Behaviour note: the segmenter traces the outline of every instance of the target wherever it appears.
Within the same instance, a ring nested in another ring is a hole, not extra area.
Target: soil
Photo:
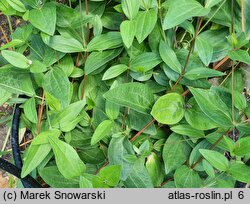
[[[7,18],[5,15],[1,14],[0,17],[0,27],[1,25],[0,34],[0,41],[1,46],[7,43],[6,37],[9,41],[10,39],[11,32],[10,30]],[[10,17],[10,20],[13,31],[14,31],[19,24],[20,22],[17,18],[13,17]]]

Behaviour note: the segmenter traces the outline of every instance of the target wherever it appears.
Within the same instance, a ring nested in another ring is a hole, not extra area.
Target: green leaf
[[[64,120],[63,123],[61,120],[60,123],[60,129],[64,132],[69,132],[75,128],[84,118],[84,115],[80,115],[75,118],[71,120],[68,120],[67,124]]]
[[[223,132],[221,131],[223,130],[218,130],[216,131],[215,131],[211,133],[206,135],[206,140],[212,144],[213,144],[226,134]],[[224,151],[230,151],[230,149],[229,149],[227,144],[225,140],[220,140],[220,141],[217,145],[217,147]]]
[[[27,95],[30,96],[35,96],[35,91],[32,83],[30,74],[27,72],[23,72],[23,70],[19,69],[18,70],[11,66],[6,68],[2,67],[0,70],[0,87],[11,93],[18,94],[22,93]]]
[[[204,138],[205,136],[204,132],[191,127],[191,126],[183,124],[179,125],[178,125],[171,127],[171,130],[176,133],[179,134],[188,136],[192,138]]]
[[[191,166],[195,164],[202,156],[199,150],[202,149],[208,149],[213,145],[206,140],[201,140],[193,149],[191,152],[190,156],[189,157],[189,166]],[[204,169],[201,162],[200,162],[196,164],[194,170],[199,171],[204,171]]]
[[[203,41],[207,41],[213,48],[213,56],[211,60],[211,62],[216,62],[222,59],[228,54],[228,50],[230,49],[230,45],[225,36],[229,36],[228,29],[218,29],[216,30],[207,30],[199,34],[199,38],[203,40]]]
[[[194,0],[180,0],[177,5],[175,1],[171,1],[169,7],[168,11],[164,19],[163,25],[163,29],[166,30],[171,28],[180,24],[186,20],[192,17],[197,16],[205,16],[211,10],[205,8],[198,2]]]
[[[202,181],[199,175],[195,170],[191,169],[185,165],[183,165],[176,170],[174,174],[174,178],[175,184],[177,188],[201,188],[202,186]]]
[[[44,43],[42,39],[39,35],[32,35],[31,40],[31,45],[34,50],[30,49],[30,58],[32,59],[41,61],[46,67],[50,67],[51,65],[55,63],[62,58],[65,54],[54,50]],[[32,28],[34,27],[30,24],[31,27]],[[31,29],[31,30],[32,33],[32,29]],[[43,35],[42,33],[41,35]],[[44,35],[46,35],[45,33]]]
[[[51,150],[51,147],[49,143],[48,138],[49,136],[54,137],[59,137],[61,133],[60,131],[55,129],[50,129],[52,130],[45,131],[40,134],[34,138],[31,144],[28,149],[28,151],[24,159],[24,163],[22,168],[22,172],[21,174],[22,178],[26,176],[32,171],[39,166],[40,163],[44,160]]]
[[[247,51],[243,50],[236,50],[232,51],[229,51],[228,54],[229,58],[235,61],[237,61],[245,63],[249,65],[250,65],[250,56]]]
[[[57,67],[55,67],[46,73],[44,78],[43,85],[44,90],[59,101],[60,105],[60,109],[62,109],[66,107],[70,104],[71,96],[70,84],[69,80],[67,76],[63,71],[63,70]],[[49,103],[49,105],[54,105],[52,100],[52,104]]]
[[[194,26],[193,25],[190,21],[186,20],[184,22],[179,25],[179,27],[181,27],[185,29],[187,31],[194,36],[195,34]]]
[[[51,3],[47,3],[41,8],[37,9],[33,9],[29,11],[29,20],[32,25],[45,33],[52,36],[53,35],[54,35],[56,24],[56,8],[55,4]]]
[[[36,124],[38,119],[37,115],[36,104],[35,98],[31,98],[29,99],[24,103],[23,107],[25,116],[31,121],[31,122]]]
[[[133,42],[135,36],[136,30],[136,26],[135,21],[131,21],[127,20],[121,23],[120,28],[121,35],[123,42],[127,48],[130,48]]]
[[[28,60],[25,56],[20,53],[14,51],[4,50],[1,52],[3,57],[12,65],[19,68],[25,69],[29,67],[32,63],[32,61]]]
[[[151,52],[146,52],[144,53],[139,55],[132,60],[130,65],[131,70],[135,72],[143,72],[143,73],[148,71],[152,69],[162,62],[162,61],[159,55],[155,53]]]
[[[51,146],[48,144],[43,144],[41,145],[31,145],[28,150],[27,154],[24,160],[24,163],[22,169],[21,177],[23,178],[29,174],[36,168],[38,167],[40,163],[44,160],[51,150]]]
[[[33,8],[37,8],[41,6],[38,1],[39,0],[22,0],[24,3],[32,7]]]
[[[44,43],[55,50],[65,53],[72,53],[83,52],[84,50],[83,46],[79,41],[72,37],[66,37],[59,35],[55,35],[52,37],[47,36],[43,35],[43,39]]]
[[[105,111],[107,115],[112,121],[116,119],[117,119],[118,115],[119,117],[120,106],[112,102],[107,100],[105,104]],[[112,89],[119,86],[119,85],[118,81],[114,81],[110,88],[111,89]]]
[[[177,58],[177,57],[174,51],[169,47],[168,43],[161,41],[160,43],[159,52],[162,59],[171,69],[180,74],[182,71],[182,66]]]
[[[83,69],[79,68],[75,68],[70,75],[70,77],[74,78],[78,78],[84,76],[84,72]]]
[[[85,177],[84,176],[80,176],[79,184],[80,188],[93,188],[92,181],[91,181]]]
[[[85,74],[88,75],[95,71],[96,70],[100,68],[107,63],[116,57],[121,53],[122,49],[114,49],[112,50],[105,51],[99,52],[92,52],[87,59],[85,65]]]
[[[60,64],[57,65],[65,72],[67,76],[69,76],[77,69],[74,65],[74,62],[71,56],[69,55],[67,55],[60,60]]]
[[[222,76],[226,75],[222,72],[208,68],[195,68],[191,70],[186,72],[184,75],[184,77],[191,80],[195,80],[203,78],[216,77]]]
[[[64,177],[68,179],[72,179],[80,176],[85,170],[86,169],[85,165],[79,157],[76,151],[73,147],[66,143],[56,138],[49,136],[49,141],[53,150],[55,157],[56,163],[59,170]]]
[[[26,10],[26,9],[23,3],[19,0],[6,0],[10,6],[16,10],[17,11],[21,12],[25,12]]]
[[[166,174],[167,174],[181,166],[184,162],[188,159],[191,148],[190,147],[183,139],[183,137],[175,133],[172,133],[168,138],[165,144],[164,144],[162,156],[163,156],[163,160],[165,165],[165,170]]]
[[[157,10],[153,9],[149,9],[151,10],[143,11],[139,11],[138,15],[136,17],[136,31],[135,35],[139,43],[142,43],[146,38],[152,31],[154,28],[157,21]]]
[[[128,177],[124,182],[125,187],[130,188],[153,188],[153,184],[145,166],[144,165],[144,159],[142,158],[136,161],[131,172],[130,173]]]
[[[97,143],[101,140],[105,138],[111,131],[113,127],[113,121],[108,120],[104,120],[103,122],[99,124],[94,133],[91,140],[91,145],[95,145]]]
[[[102,51],[104,50],[117,48],[122,46],[122,40],[120,32],[107,32],[109,33],[102,34],[95,37],[90,41],[87,47],[87,51],[89,52],[94,51]]]
[[[236,142],[235,147],[234,153],[238,156],[243,156],[250,155],[250,137],[245,137],[240,139]]]
[[[228,169],[227,173],[237,180],[242,182],[249,183],[250,183],[250,167],[242,163],[234,163],[232,164],[231,164],[229,169]]]
[[[121,165],[122,169],[121,176],[121,180],[126,180],[131,171],[132,171],[133,163],[132,163],[124,158],[127,156],[134,156],[134,153],[132,145],[128,140],[127,138],[121,135],[122,136],[117,136],[112,138],[109,145],[108,150],[108,158],[111,166],[112,165]]]
[[[102,183],[106,184],[111,187],[114,187],[119,183],[121,175],[121,166],[119,165],[110,165],[112,166],[107,166],[100,170],[100,171],[98,175],[99,179]]]
[[[115,88],[111,90],[110,90],[104,94],[104,98],[112,102],[122,106],[128,107],[142,113],[147,113],[150,109],[150,108],[154,101],[154,97],[153,94],[150,89],[147,85],[135,82],[134,83],[130,83],[122,84]]]
[[[101,177],[95,176],[92,181],[94,189],[95,188],[109,188],[109,185],[106,184],[105,181],[104,181],[100,178]]]
[[[228,170],[229,166],[229,163],[226,157],[220,153],[212,150],[201,149],[199,150],[202,155],[210,164],[216,168],[221,171],[225,171]]]
[[[97,15],[96,15],[93,20],[93,28],[94,32],[93,30],[94,36],[100,35],[102,33],[103,29],[102,20],[101,22],[101,17]]]
[[[209,44],[209,42],[198,36],[196,39],[195,45],[195,49],[197,49],[198,54],[203,63],[207,66],[209,65],[212,59],[213,53],[213,48],[211,44]]]
[[[157,100],[152,109],[151,114],[158,122],[165,124],[175,124],[179,122],[183,117],[185,112],[184,105],[184,100],[182,96],[176,93],[170,93],[163,96],[162,96]]]
[[[127,122],[128,127],[134,130],[135,130],[139,131],[149,123],[151,122],[153,118],[152,117],[150,114],[140,113],[136,111],[132,110],[130,110],[128,115],[127,116],[128,121]],[[154,124],[152,124],[145,130],[144,131],[145,134],[155,135],[156,133],[156,128]]]
[[[84,23],[89,23],[90,20],[92,20],[93,16],[87,15],[81,15],[78,9],[74,9],[64,4],[57,4],[57,23],[56,21],[57,26],[65,28],[74,28],[81,27],[79,26],[86,24]]]
[[[250,6],[250,2],[249,1],[245,1],[245,12],[244,10],[245,18],[245,32],[248,37],[248,41],[249,40],[250,34],[250,25],[246,22],[249,22],[250,16],[249,17]]]
[[[79,188],[79,183],[78,178],[76,179],[68,179],[63,176],[60,172],[56,166],[50,166],[44,168],[39,171],[39,174],[45,182],[53,188]]]
[[[156,187],[160,186],[164,179],[164,171],[163,166],[161,162],[159,157],[153,152],[152,152],[150,156],[147,157],[146,166],[148,172],[152,181],[154,186]]]
[[[185,116],[186,121],[194,128],[200,130],[208,130],[217,127],[217,124],[206,115],[205,114],[200,108],[194,98],[193,96],[188,102],[187,105],[188,108],[186,109]]]
[[[230,154],[232,157],[235,156],[234,152],[235,146],[235,142],[229,137],[227,136],[229,135],[225,135],[224,134],[223,139],[227,145],[228,149],[230,150]]]
[[[134,1],[128,0],[121,0],[122,9],[124,13],[128,18],[132,20],[134,18],[135,18],[138,13],[140,5],[140,0],[132,0]]]
[[[230,113],[228,113],[228,110],[223,107],[223,103],[218,95],[208,90],[201,89],[195,88],[191,88],[190,86],[190,91],[191,91],[196,101],[203,112],[212,120],[216,123],[221,126],[229,127],[232,126],[231,117],[230,118]]]
[[[30,68],[30,72],[33,73],[41,73],[47,71],[47,68],[45,64],[44,66],[44,64],[37,60],[33,60],[31,65]]]
[[[13,39],[13,40],[8,43],[7,43],[0,47],[0,51],[13,47],[18,46],[23,44],[25,42],[23,40],[15,39]]]
[[[206,0],[205,4],[205,8],[210,8],[221,2],[223,0]]]
[[[54,127],[59,128],[63,131],[67,132],[75,128],[76,124],[80,122],[78,117],[81,112],[86,104],[86,102],[84,101],[79,101],[71,104],[60,112],[57,115],[54,120],[51,121],[51,125]],[[72,126],[72,121],[74,121],[75,120],[79,121],[78,122]]]
[[[46,131],[44,131],[42,132],[33,139],[32,144],[32,145],[36,145],[49,144],[49,136],[57,138],[61,135],[61,131],[57,129],[50,129]]]
[[[1,0],[0,3],[0,10],[4,13],[2,14],[9,15],[16,15],[16,10],[15,10],[8,4],[6,0]]]
[[[121,64],[117,64],[119,65],[115,65],[109,68],[104,74],[102,80],[108,80],[114,78],[118,76],[124,72],[128,69],[127,65]]]
[[[202,165],[205,171],[208,175],[209,176],[213,178],[215,177],[215,173],[214,169],[210,163],[206,160],[203,159],[202,161]]]
[[[12,94],[1,87],[1,83],[0,86],[0,106],[1,106],[10,98]]]
[[[104,154],[102,150],[96,146],[91,146],[89,143],[89,147],[84,148],[80,147],[83,149],[78,152],[78,153],[80,157],[85,163],[92,164],[99,164],[105,162],[105,158],[106,159]]]

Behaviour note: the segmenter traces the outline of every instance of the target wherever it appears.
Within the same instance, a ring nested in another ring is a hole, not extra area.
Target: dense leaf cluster
[[[20,103],[23,110],[20,127],[29,129],[34,137],[30,145],[23,153],[24,164],[21,177],[31,174],[36,177],[41,177],[50,187],[138,187],[142,188],[163,187],[234,187],[236,181],[250,183],[250,127],[249,123],[250,111],[249,100],[250,86],[249,82],[250,72],[249,40],[250,36],[250,1],[204,0],[87,0],[69,0],[67,5],[51,0],[0,0],[0,10],[6,15],[16,15],[28,22],[12,33],[11,41],[0,48],[0,103]],[[18,99],[19,94],[28,95],[27,99]]]

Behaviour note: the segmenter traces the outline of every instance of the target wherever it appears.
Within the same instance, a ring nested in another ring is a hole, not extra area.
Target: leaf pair
[[[55,156],[57,167],[60,172],[66,179],[70,179],[78,177],[85,171],[85,165],[79,157],[77,153],[73,147],[66,143],[58,139],[61,133],[58,129],[51,129],[53,130],[46,131],[37,136],[34,140],[29,148],[27,155],[25,159],[24,164],[22,171],[22,177],[24,177],[37,167],[45,158],[48,155],[52,148]]]

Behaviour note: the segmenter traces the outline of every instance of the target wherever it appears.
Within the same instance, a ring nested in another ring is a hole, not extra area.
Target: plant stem
[[[183,77],[185,73],[190,57],[195,45],[196,38],[198,34],[199,30],[203,20],[203,17],[201,17],[198,22],[195,35],[193,39],[192,44],[190,47],[187,58],[186,57],[186,61],[183,69],[182,70],[182,71],[179,77],[174,85],[171,89],[170,92],[173,92],[174,91],[176,87],[179,83]]]
[[[132,142],[140,135],[150,126],[156,121],[156,119],[152,119],[149,123],[142,128],[139,132],[130,139],[130,142]]]
[[[10,31],[11,34],[13,34],[13,30],[10,18],[7,14],[7,19]]]
[[[95,175],[99,173],[101,169],[108,165],[109,163],[109,161],[106,161],[95,173]]]
[[[212,68],[215,70],[217,70],[230,58],[227,56],[225,57],[217,64]]]
[[[40,134],[41,126],[42,117],[43,113],[44,105],[45,94],[43,90],[42,97],[41,104],[40,104],[38,112],[38,119],[37,130],[37,134]]]
[[[3,33],[3,36],[6,42],[6,43],[10,43],[9,42],[8,38],[2,26],[0,25],[1,32]]]
[[[0,151],[4,151],[6,147],[7,143],[8,142],[11,130],[11,128],[9,128],[5,139],[3,145],[2,150]]]

